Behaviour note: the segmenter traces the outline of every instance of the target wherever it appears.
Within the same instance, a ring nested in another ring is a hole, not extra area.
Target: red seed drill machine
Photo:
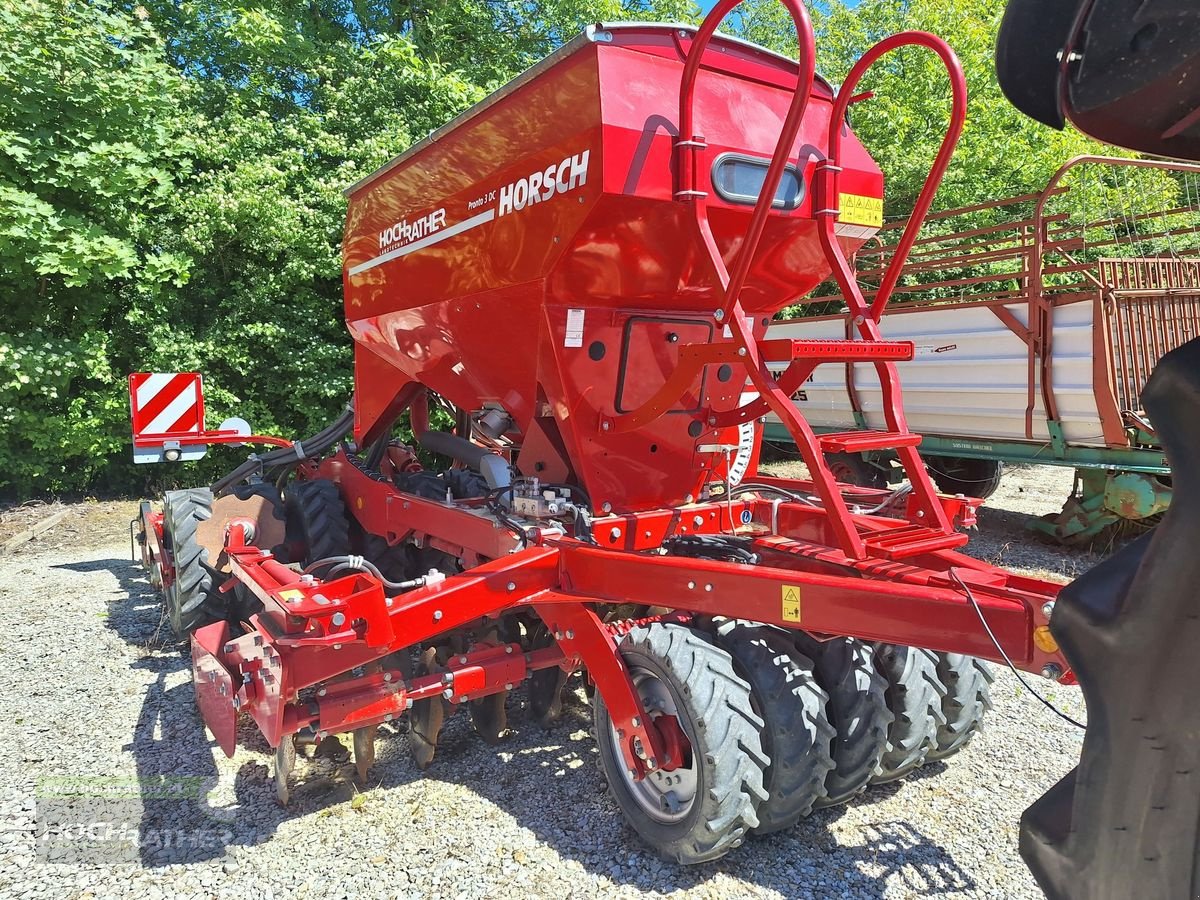
[[[168,492],[161,514],[143,504],[141,550],[179,636],[190,635],[197,703],[222,749],[234,752],[237,716],[249,715],[276,751],[276,788],[285,803],[297,743],[351,731],[360,774],[372,764],[377,725],[407,717],[417,765],[431,765],[443,719],[465,706],[478,733],[491,742],[505,735],[507,695],[523,683],[533,716],[552,723],[571,673],[587,673],[603,773],[631,825],[661,854],[685,864],[715,859],[744,841],[955,752],[971,738],[989,704],[987,658],[1062,681],[1073,677],[1046,626],[1059,588],[958,554],[979,501],[936,493],[906,425],[896,362],[912,358],[913,344],[885,340],[877,324],[963,127],[967,93],[958,60],[938,37],[913,31],[888,38],[863,56],[839,91],[815,75],[813,31],[801,0],[784,0],[799,33],[799,63],[713,32],[739,0],[721,0],[699,28],[659,25],[596,26],[351,189],[344,239],[345,314],[356,349],[353,410],[310,440],[255,437],[242,422],[205,431],[198,375],[132,375],[136,454],[147,460],[195,457],[209,443],[275,443],[208,489]],[[884,53],[910,44],[937,54],[948,70],[949,127],[878,298],[864,303],[849,258],[881,224],[883,176],[847,124],[859,79]],[[870,364],[880,379],[888,431],[815,435],[789,399],[817,365]],[[764,340],[769,319],[833,274],[850,304],[854,333],[840,341]],[[837,484],[825,455],[894,447],[909,483],[893,492]],[[809,481],[757,476],[758,420],[770,410],[786,424],[810,471]],[[446,463],[429,469],[393,433],[402,415],[426,456]],[[434,408],[453,413],[453,431],[432,428]]]

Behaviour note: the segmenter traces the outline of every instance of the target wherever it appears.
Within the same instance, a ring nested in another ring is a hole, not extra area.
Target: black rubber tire
[[[875,669],[872,646],[856,639],[843,637],[821,642],[801,633],[792,636],[800,650],[814,659],[817,679],[828,695],[827,714],[836,734],[830,750],[834,766],[825,779],[826,796],[816,803],[818,809],[845,803],[861,794],[879,771],[881,759],[887,748],[887,736],[893,717],[886,701],[887,680]]]
[[[344,505],[336,484],[323,478],[315,480],[294,482],[288,489],[285,499],[285,506],[289,525],[294,527],[298,537],[304,544],[305,550],[302,559],[305,564],[324,558],[350,555],[352,551],[348,522]]]
[[[946,692],[937,675],[938,656],[930,651],[893,644],[878,644],[874,656],[877,668],[887,680],[886,699],[894,718],[888,730],[887,749],[881,760],[879,773],[871,779],[871,784],[882,784],[902,778],[923,764],[929,752],[937,746],[937,734],[946,721],[941,706]]]
[[[817,682],[813,661],[798,651],[788,634],[761,624],[731,620],[718,626],[716,642],[732,656],[736,669],[751,685],[754,708],[764,721],[762,736],[763,749],[771,760],[763,775],[767,798],[757,809],[759,824],[752,830],[759,835],[787,829],[812,812],[815,803],[826,795],[825,779],[834,766],[830,748],[836,732],[826,716],[827,695]]]
[[[981,727],[984,716],[991,709],[990,686],[994,677],[986,663],[974,657],[958,654],[942,653],[938,655],[937,675],[946,692],[942,705],[945,721],[938,730],[935,747],[927,753],[927,761],[945,759],[966,746]]]
[[[197,526],[212,517],[213,493],[205,488],[169,491],[164,495],[163,514],[164,541],[172,555],[174,579],[164,592],[166,612],[171,629],[178,638],[185,639],[198,628],[222,620],[224,616],[223,604],[216,590],[214,570],[209,565],[209,553],[197,541]]]
[[[762,747],[762,721],[752,710],[750,685],[737,673],[730,655],[696,632],[680,625],[656,623],[632,629],[622,640],[619,648],[626,665],[650,672],[667,688],[677,709],[679,722],[691,745],[693,762],[698,768],[696,795],[691,809],[679,822],[665,823],[651,818],[633,795],[623,758],[613,743],[609,716],[600,690],[593,697],[594,719],[601,766],[613,795],[629,823],[654,850],[671,861],[687,865],[715,860],[743,843],[748,832],[759,824],[756,810],[766,798],[763,777],[769,761]]]
[[[409,580],[415,576],[411,544],[401,543],[390,546],[382,536],[366,533],[363,543],[363,554],[366,560],[374,564],[388,581],[399,582]]]
[[[826,461],[838,482],[856,486],[881,489],[887,487],[887,478],[884,472],[866,461],[861,454],[847,453],[825,453]]]
[[[932,456],[925,461],[932,479],[942,493],[955,495],[959,494],[984,500],[996,492],[1001,482],[1003,474],[1003,461],[996,460],[956,457]]]

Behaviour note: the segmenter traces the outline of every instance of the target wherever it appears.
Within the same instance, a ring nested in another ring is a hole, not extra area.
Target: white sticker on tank
[[[583,338],[585,314],[585,309],[568,309],[564,342],[564,347],[571,348],[578,348],[583,346]]]

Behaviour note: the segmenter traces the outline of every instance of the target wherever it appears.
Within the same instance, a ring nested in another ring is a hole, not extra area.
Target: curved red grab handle
[[[829,142],[829,159],[835,166],[840,154],[842,135],[842,124],[858,83],[867,70],[884,55],[902,46],[923,46],[934,51],[945,65],[951,82],[952,98],[951,114],[944,137],[870,309],[870,316],[877,321],[890,297],[948,166],[966,119],[967,101],[967,88],[962,66],[953,50],[938,36],[923,31],[907,31],[890,36],[875,45],[862,56],[851,70],[837,95],[830,123]],[[838,172],[836,168],[827,170],[830,180],[826,200],[837,202],[836,181]],[[844,278],[851,284],[855,283],[851,272],[837,272],[840,282]],[[839,252],[834,256],[844,266],[844,256]],[[846,292],[848,285],[842,284],[844,296],[851,297]],[[833,223],[829,222],[828,231],[832,231]]]
[[[722,260],[711,243],[710,250],[719,272],[727,277],[722,319],[726,317],[735,301],[746,278],[793,145],[799,132],[815,78],[815,40],[809,15],[801,0],[780,0],[791,16],[797,31],[799,78],[781,132],[732,275],[726,274]],[[676,199],[697,201],[706,195],[696,188],[696,152],[704,143],[695,133],[693,103],[696,80],[704,53],[718,25],[730,11],[744,0],[720,0],[705,18],[687,55],[680,88],[679,135],[675,143],[677,150],[677,184]],[[704,204],[695,203],[697,218],[703,222],[707,219]]]

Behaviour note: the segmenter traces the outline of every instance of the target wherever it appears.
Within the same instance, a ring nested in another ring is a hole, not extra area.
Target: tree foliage
[[[340,241],[345,202],[340,191],[570,38],[589,22],[630,18],[663,21],[696,19],[692,0],[148,0],[25,0],[0,6],[0,339],[0,493],[26,495],[68,490],[112,491],[146,488],[145,478],[184,477],[178,470],[131,466],[125,374],[137,370],[205,372],[211,426],[228,414],[243,415],[260,430],[302,435],[327,423],[349,396],[352,357],[341,314]],[[924,27],[947,36],[966,64],[973,94],[969,129],[938,202],[945,207],[1036,187],[1067,156],[1091,146],[1085,139],[1036,127],[1006,105],[995,86],[990,59],[999,0],[865,0],[855,9],[831,0],[816,11],[821,70],[837,81],[872,40],[904,27]],[[932,61],[906,52],[871,76],[877,98],[854,108],[854,123],[889,176],[888,213],[901,214],[911,202],[945,118],[944,81]],[[755,0],[734,24],[749,38],[788,52],[793,42],[776,0]],[[227,464],[235,451],[223,450],[213,466]]]

